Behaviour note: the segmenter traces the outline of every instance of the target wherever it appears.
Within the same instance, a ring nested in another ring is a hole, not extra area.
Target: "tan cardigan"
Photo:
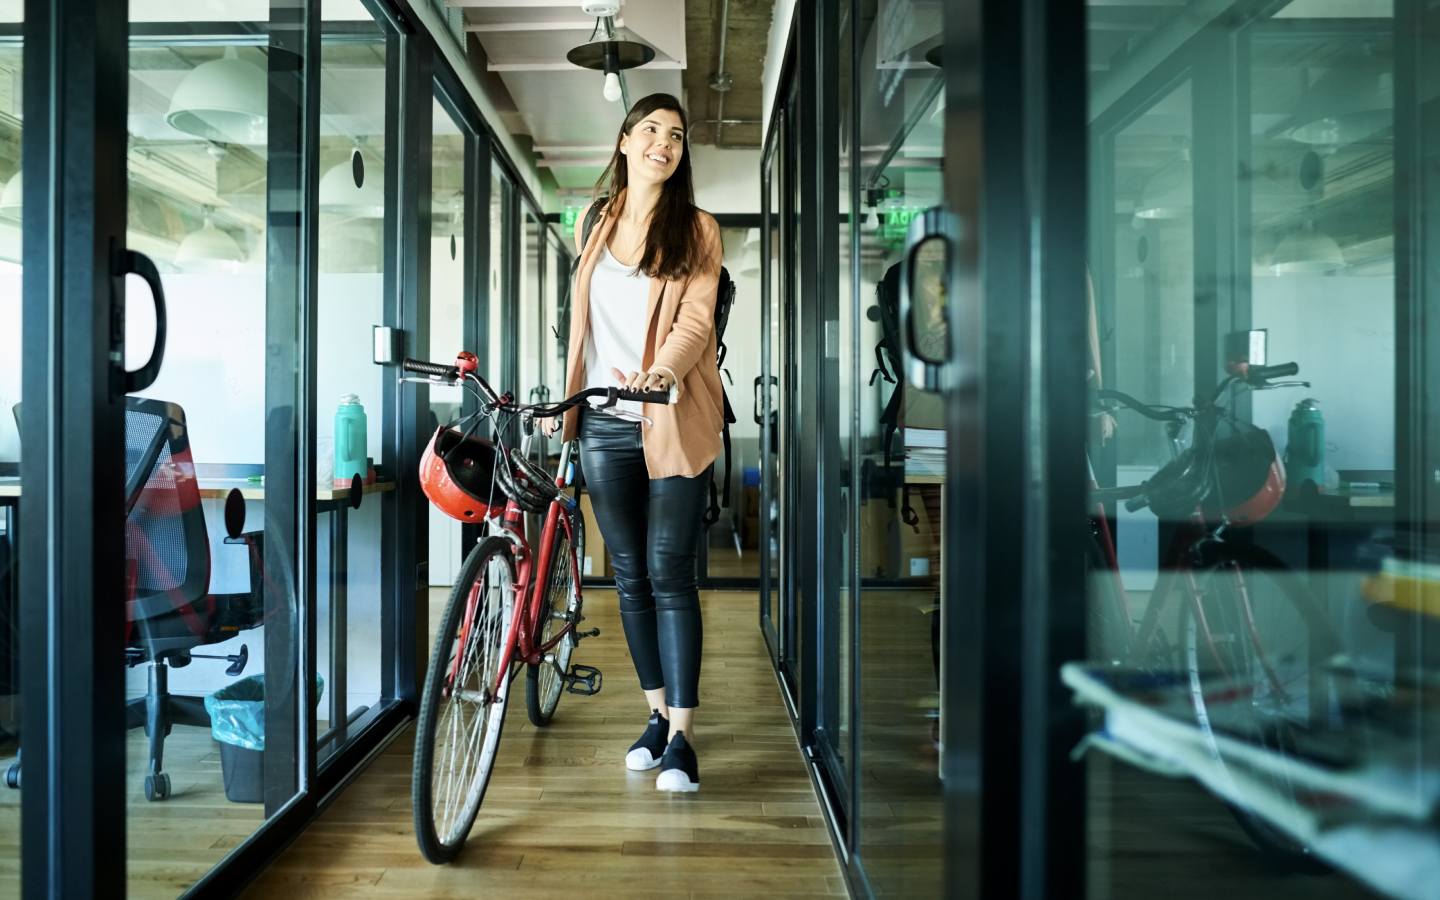
[[[701,212],[701,229],[710,263],[682,282],[652,277],[646,315],[647,329],[642,363],[647,371],[656,366],[668,368],[677,378],[677,401],[670,405],[644,404],[644,413],[654,424],[641,426],[648,473],[651,478],[701,475],[722,450],[723,396],[717,361],[717,338],[714,327],[714,312],[722,254],[720,228],[712,217]],[[567,397],[585,389],[584,349],[589,330],[589,291],[592,274],[615,221],[615,215],[605,214],[593,229],[588,243],[581,252],[574,290],[567,360]],[[566,412],[562,440],[570,441],[577,436],[579,410]],[[579,245],[584,213],[576,221],[575,241]],[[610,208],[623,209],[623,195]]]

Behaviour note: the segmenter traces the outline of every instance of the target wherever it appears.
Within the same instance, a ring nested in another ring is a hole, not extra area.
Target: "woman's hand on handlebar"
[[[612,367],[611,374],[620,383],[622,388],[627,390],[668,392],[674,384],[674,380],[667,371],[661,369],[653,370],[647,373],[631,372],[627,375],[619,369]]]
[[[554,416],[536,419],[536,421],[541,432],[548,438],[553,436],[563,423],[563,416]]]

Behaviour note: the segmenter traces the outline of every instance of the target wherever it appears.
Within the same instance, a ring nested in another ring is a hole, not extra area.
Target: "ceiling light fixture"
[[[1387,127],[1393,120],[1394,99],[1393,66],[1389,59],[1370,55],[1348,58],[1325,72],[1307,90],[1294,117],[1296,124],[1288,132],[1289,138],[1302,143],[1320,146],[1344,146],[1363,139]]]
[[[251,145],[265,144],[267,137],[268,105],[268,80],[264,70],[250,62],[239,59],[234,46],[225,48],[223,58],[200,64],[186,75],[173,95],[166,121],[177,130],[213,141]]]
[[[22,171],[17,169],[13,176],[0,192],[0,215],[16,218],[21,217],[23,192],[22,177]]]
[[[610,102],[624,101],[623,106],[628,114],[629,104],[625,86],[620,79],[621,71],[643,65],[654,59],[656,50],[639,42],[618,39],[615,32],[613,18],[619,11],[619,0],[587,0],[581,3],[582,12],[598,17],[594,35],[603,29],[604,35],[572,49],[567,54],[567,60],[574,65],[604,72],[603,97]]]
[[[365,155],[358,143],[352,150],[349,159],[330,168],[322,177],[318,186],[319,206],[322,212],[358,218],[383,218],[385,213],[383,166],[374,166],[375,174],[369,174]]]
[[[1316,229],[1313,220],[1307,220],[1302,228],[1290,234],[1277,245],[1272,258],[1272,268],[1277,275],[1303,275],[1326,274],[1345,268],[1346,262],[1342,251],[1335,239],[1324,232]]]
[[[202,228],[186,236],[177,249],[173,263],[184,272],[200,274],[235,274],[243,270],[244,254],[237,242],[227,233],[215,227],[212,216],[213,210],[206,206],[204,221]]]

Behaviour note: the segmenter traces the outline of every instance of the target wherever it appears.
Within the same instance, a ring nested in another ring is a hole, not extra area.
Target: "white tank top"
[[[626,373],[642,371],[646,318],[651,278],[637,269],[621,264],[604,245],[591,277],[589,297],[589,332],[586,338],[584,360],[586,375],[586,388],[607,388],[621,384],[610,371],[612,367]],[[639,413],[644,405],[634,401],[620,401],[616,406]]]

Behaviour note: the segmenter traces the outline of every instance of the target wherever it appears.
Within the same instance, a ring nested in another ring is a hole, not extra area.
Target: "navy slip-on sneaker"
[[[630,748],[625,759],[627,769],[638,771],[651,769],[660,764],[665,750],[669,729],[669,721],[656,710],[652,710],[647,729],[641,737]]]
[[[657,789],[662,791],[697,792],[699,787],[697,758],[693,749],[688,743],[683,732],[678,732],[665,749],[662,759],[663,767],[656,783]]]

